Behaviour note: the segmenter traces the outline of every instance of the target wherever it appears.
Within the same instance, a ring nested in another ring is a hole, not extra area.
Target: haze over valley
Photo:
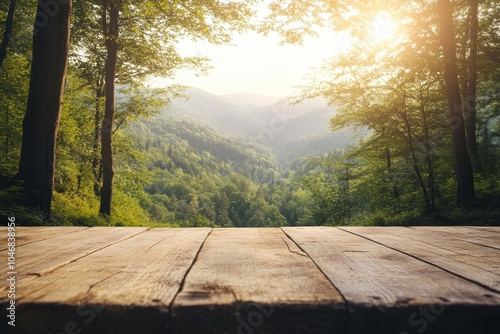
[[[300,104],[294,105],[278,97],[260,95],[248,93],[240,93],[224,95],[216,95],[197,88],[188,88],[185,93],[189,95],[188,99],[181,97],[175,99],[156,117],[160,119],[172,119],[181,120],[194,126],[202,126],[208,131],[212,131],[246,145],[252,144],[257,147],[266,148],[275,156],[277,162],[282,165],[309,156],[316,156],[343,148],[354,143],[361,136],[350,130],[344,130],[333,132],[329,127],[329,120],[335,112],[334,108],[326,106],[326,100],[306,100]]]

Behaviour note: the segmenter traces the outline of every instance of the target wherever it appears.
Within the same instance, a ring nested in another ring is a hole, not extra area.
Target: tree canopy
[[[491,225],[498,218],[500,143],[500,5],[497,1],[475,0],[402,1],[362,0],[315,1],[309,0],[268,1],[267,16],[259,22],[258,7],[261,1],[172,1],[98,0],[73,2],[72,10],[52,1],[14,0],[0,4],[0,25],[3,37],[0,47],[0,149],[3,155],[0,165],[0,214],[14,214],[33,224],[204,226],[234,227],[300,225],[457,223],[476,219]],[[179,69],[189,69],[201,75],[208,73],[211,64],[203,53],[185,54],[179,49],[183,41],[206,42],[217,45],[230,43],[233,34],[252,30],[280,36],[282,43],[301,44],[307,36],[319,36],[327,30],[348,35],[351,42],[313,69],[300,85],[301,95],[292,100],[297,103],[321,97],[335,113],[329,124],[332,131],[353,128],[361,139],[347,147],[323,155],[307,157],[307,144],[320,143],[319,138],[300,138],[306,145],[293,147],[300,159],[279,162],[272,146],[248,135],[234,136],[218,126],[187,113],[172,113],[172,104],[183,96],[184,87],[176,84],[158,90],[147,86],[151,77],[173,78]]]

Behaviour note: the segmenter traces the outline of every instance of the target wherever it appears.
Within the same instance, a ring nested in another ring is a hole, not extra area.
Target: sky
[[[196,87],[218,95],[244,92],[262,95],[276,96],[281,98],[299,95],[300,91],[297,86],[306,84],[306,76],[313,72],[311,68],[321,66],[322,62],[342,53],[347,53],[354,40],[346,33],[337,33],[326,29],[318,31],[319,37],[305,37],[303,45],[280,45],[281,38],[276,33],[265,36],[256,32],[234,35],[231,45],[223,45],[215,46],[205,42],[182,41],[177,49],[181,56],[192,56],[197,54],[210,58],[212,68],[207,75],[197,77],[193,71],[185,70],[179,70],[173,79],[154,78],[149,83],[155,87],[163,87],[168,84],[176,83],[192,87]],[[368,26],[371,41],[375,43],[379,40],[391,38],[397,27],[395,22],[387,11],[381,11]],[[258,11],[262,17],[265,6]]]
[[[322,61],[340,52],[345,46],[347,39],[329,32],[323,32],[319,38],[307,38],[303,46],[293,45],[279,45],[280,38],[276,35],[268,37],[252,32],[246,34],[233,36],[233,45],[214,46],[207,43],[186,41],[180,44],[179,51],[182,56],[198,54],[209,57],[212,68],[206,76],[195,76],[193,71],[185,70],[179,70],[173,81],[169,79],[156,78],[151,81],[152,86],[160,87],[173,82],[188,86],[197,87],[218,95],[241,92],[282,97],[296,95],[299,91],[294,87],[303,83],[303,80],[311,67],[320,65]]]

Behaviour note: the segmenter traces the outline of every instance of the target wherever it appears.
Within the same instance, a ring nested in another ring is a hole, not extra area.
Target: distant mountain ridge
[[[169,107],[165,108],[160,116],[168,118],[173,117],[180,118],[197,124],[201,122],[211,127],[214,131],[232,136],[237,141],[245,141],[245,144],[253,142],[270,148],[274,153],[278,161],[282,163],[287,163],[305,156],[315,156],[343,148],[347,145],[355,142],[357,138],[352,131],[348,130],[333,132],[329,129],[329,120],[335,113],[334,109],[321,100],[307,100],[301,104],[293,105],[286,103],[279,103],[279,97],[242,93],[230,94],[219,96],[197,88],[188,88],[185,93],[190,96],[189,99],[179,98],[174,99]]]
[[[241,104],[245,105],[249,105],[257,107],[262,107],[276,104],[284,98],[280,97],[265,95],[261,95],[243,92],[237,92],[239,93],[234,93],[221,95],[222,98]]]

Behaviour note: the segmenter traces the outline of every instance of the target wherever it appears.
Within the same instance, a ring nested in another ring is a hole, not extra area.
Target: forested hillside
[[[0,216],[14,215],[20,224],[188,226],[211,226],[220,227],[361,224],[373,225],[454,224],[499,224],[500,171],[500,4],[495,1],[452,1],[423,2],[339,1],[335,7],[330,2],[272,1],[266,21],[250,24],[256,14],[251,10],[258,0],[243,2],[211,1],[189,2],[194,11],[182,1],[85,1],[47,7],[48,1],[20,0],[0,4],[0,26],[5,32],[0,49]],[[202,75],[209,65],[203,55],[181,56],[178,50],[180,37],[217,45],[231,42],[232,32],[278,33],[286,43],[297,43],[320,28],[349,33],[353,42],[311,71],[311,75],[300,84],[301,95],[290,99],[247,93],[216,95],[198,88],[173,85],[155,89],[147,85],[152,75],[172,78],[177,70],[188,68]],[[43,13],[51,19],[39,21]]]
[[[335,113],[335,108],[327,106],[325,99],[316,99],[308,100],[296,105],[283,99],[253,94],[238,94],[227,96],[218,96],[196,88],[190,88],[185,91],[190,98],[186,99],[181,97],[173,100],[171,105],[163,111],[163,114],[177,117],[192,116],[204,120],[223,131],[236,136],[240,136],[240,141],[249,141],[270,149],[280,164],[284,165],[302,157],[319,155],[343,148],[361,138],[348,128],[333,132],[329,126],[329,120]],[[254,100],[255,104],[250,101]]]

